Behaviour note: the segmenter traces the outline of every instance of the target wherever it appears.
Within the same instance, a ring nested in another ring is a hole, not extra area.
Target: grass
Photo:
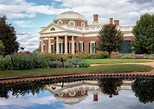
[[[132,65],[124,64],[119,65],[121,64],[117,65],[108,65],[98,66],[86,68],[45,68],[29,70],[15,70],[1,71],[0,74],[0,78],[10,78],[21,77],[42,76],[60,75],[63,74],[77,74],[82,73],[80,74],[85,73],[83,74],[90,73],[117,73],[132,72],[136,71],[140,72],[144,72],[152,70],[152,67],[143,65],[139,65],[131,64]]]
[[[151,62],[154,60],[144,59],[86,59],[87,62],[91,64],[113,64],[126,63],[140,63]]]

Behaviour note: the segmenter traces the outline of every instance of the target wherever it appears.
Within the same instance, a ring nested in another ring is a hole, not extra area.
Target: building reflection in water
[[[54,83],[50,81],[32,81],[24,83],[20,82],[22,83],[4,84],[0,84],[0,97],[4,98],[9,99],[8,93],[11,92],[13,96],[14,96],[18,97],[19,95],[23,96],[29,93],[35,94],[38,93],[43,90],[48,90],[51,94],[55,95],[54,96],[57,100],[66,104],[75,104],[82,101],[83,100],[88,96],[88,93],[93,93],[93,97],[92,99],[93,101],[97,101],[99,100],[98,93],[107,94],[109,97],[110,98],[118,95],[119,91],[122,90],[132,90],[135,94],[136,97],[138,97],[139,101],[143,103],[153,102],[154,100],[154,79],[153,77],[149,79],[138,78],[134,80],[130,80],[115,78],[105,78],[97,80],[84,80],[71,82],[70,80],[69,82],[67,81],[63,82],[61,81]]]
[[[98,93],[108,94],[111,99],[112,95],[118,95],[118,91],[121,90],[130,90],[131,88],[132,81],[130,80],[125,81],[127,80],[122,81],[121,79],[111,79],[107,78],[109,79],[102,79],[98,81],[94,80],[86,80],[75,82],[65,83],[61,83],[46,85],[45,88],[47,90],[53,94],[57,100],[67,104],[74,104],[79,102],[83,100],[88,96],[88,92],[92,92],[93,94],[93,101],[98,101]]]

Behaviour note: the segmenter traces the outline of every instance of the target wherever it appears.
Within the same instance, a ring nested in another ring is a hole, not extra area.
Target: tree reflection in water
[[[33,95],[36,94],[40,93],[39,92],[44,90],[45,85],[54,83],[50,80],[48,81],[44,81],[42,80],[40,81],[33,81],[24,83],[20,82],[22,83],[4,84],[0,84],[0,97],[8,99],[7,98],[9,97],[8,94],[10,92],[13,94],[11,95],[18,97],[19,95],[23,96],[30,93]],[[154,78],[148,79],[140,79],[138,78],[137,80],[136,78],[132,84],[132,90],[135,94],[136,97],[138,97],[139,101],[143,103],[153,102],[154,100]],[[118,91],[119,91],[121,85],[123,85],[123,80],[118,78],[103,78],[99,80],[98,83],[96,83],[100,88],[103,93],[109,95],[110,99],[113,95],[118,95]],[[70,82],[65,81],[66,82],[71,84],[70,80],[67,80]],[[63,86],[64,84],[64,82],[63,81]],[[61,82],[60,80],[59,84]]]
[[[118,91],[123,82],[122,83],[122,79],[114,78],[105,78],[100,80],[99,79],[98,84],[100,88],[103,93],[109,95],[110,99],[112,96],[113,95],[118,95]]]
[[[138,79],[140,78],[136,79],[132,85],[132,90],[135,94],[136,97],[138,97],[140,102],[144,103],[153,102],[154,100],[154,78],[150,79]]]

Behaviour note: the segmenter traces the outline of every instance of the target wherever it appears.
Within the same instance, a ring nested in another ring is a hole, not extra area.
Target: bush
[[[43,68],[47,67],[47,63],[42,56],[31,54],[16,54],[12,56],[13,64],[13,69],[18,70],[24,70],[36,68]]]
[[[50,61],[48,65],[50,68],[58,68],[62,67],[62,62],[60,61]]]
[[[79,63],[79,67],[81,68],[85,67],[84,68],[90,67],[90,64],[84,61],[83,61]]]
[[[9,57],[5,58],[0,58],[0,68],[1,72],[3,70],[9,70],[13,69],[13,65],[11,61],[11,58],[7,58]]]
[[[73,66],[73,64],[68,61],[65,61],[64,64],[64,68],[72,68]]]

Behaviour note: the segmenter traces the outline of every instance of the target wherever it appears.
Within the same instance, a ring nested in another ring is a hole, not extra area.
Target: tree
[[[1,40],[0,41],[0,52],[4,50],[4,46]]]
[[[122,84],[123,84],[122,79],[116,78],[103,78],[98,81],[98,85],[103,93],[109,95],[109,97],[112,97],[112,95],[118,95],[118,90]]]
[[[134,26],[132,31],[136,38],[132,43],[132,47],[134,52],[138,54],[145,54],[143,53],[149,54],[154,53],[154,15],[151,15],[147,13],[146,13],[142,15],[139,20],[138,19],[135,26]]]
[[[120,50],[121,47],[123,42],[123,35],[121,31],[116,28],[116,25],[112,24],[105,24],[99,32],[99,40],[97,42],[97,49],[101,51],[107,51],[109,55],[109,58],[111,53],[111,52],[115,51],[115,52]]]
[[[135,96],[138,97],[139,101],[143,103],[153,102],[154,100],[154,79],[153,78],[149,79],[145,79],[139,78],[135,80],[131,87],[132,87],[132,91],[135,92]]]
[[[7,24],[6,21],[6,17],[4,16],[0,18],[0,39],[2,42],[4,46],[4,50],[3,51],[5,55],[13,53],[13,52],[18,50],[19,44],[16,40],[17,39],[16,34],[16,33],[13,26],[10,25],[12,24]]]

